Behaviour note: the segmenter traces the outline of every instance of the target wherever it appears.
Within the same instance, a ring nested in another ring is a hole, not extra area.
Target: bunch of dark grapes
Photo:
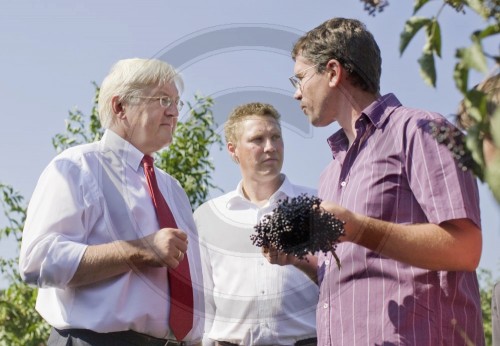
[[[296,197],[288,198],[278,201],[278,204],[271,214],[266,214],[254,228],[256,233],[250,236],[253,244],[259,247],[273,247],[282,252],[288,254],[292,254],[300,259],[304,259],[309,252],[323,251],[325,253],[329,251],[334,252],[340,236],[344,234],[344,223],[331,214],[320,207],[321,199],[315,196],[309,196],[304,193]]]
[[[376,12],[382,12],[385,6],[389,5],[389,2],[385,0],[360,0],[365,3],[364,4],[364,10],[368,12],[369,15],[374,16]]]
[[[458,129],[445,122],[433,121],[435,122],[430,122],[430,128],[432,136],[441,144],[446,146],[451,152],[459,167],[464,171],[470,169],[475,172],[477,165],[473,159],[470,151],[465,144],[465,135]]]

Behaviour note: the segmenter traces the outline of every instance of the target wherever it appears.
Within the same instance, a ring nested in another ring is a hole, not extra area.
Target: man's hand
[[[188,247],[188,243],[187,234],[178,229],[168,228],[163,228],[156,232],[141,239],[126,241],[116,241],[111,243],[88,246],[81,260],[78,268],[74,276],[67,286],[76,287],[91,284],[123,273],[129,271],[133,268],[138,268],[146,266],[176,268],[182,260]]]
[[[275,264],[283,266],[286,265],[292,265],[306,274],[314,283],[318,284],[317,275],[317,257],[312,254],[307,255],[304,259],[300,259],[293,255],[282,252],[273,247],[262,247],[262,251],[263,255],[271,264]]]
[[[187,234],[179,229],[168,228],[164,228],[140,240],[139,244],[144,251],[145,265],[158,267],[163,266],[165,267],[176,268],[183,259],[188,247]]]
[[[290,254],[287,255],[286,253],[279,251],[274,247],[262,247],[262,252],[265,258],[272,264],[276,264],[281,266],[288,265],[296,265],[299,260],[298,258]]]

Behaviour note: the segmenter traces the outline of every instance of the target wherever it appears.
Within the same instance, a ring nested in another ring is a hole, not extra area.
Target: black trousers
[[[132,331],[128,331],[105,333],[99,333],[85,329],[74,329],[60,330],[53,327],[46,346],[166,346],[185,346],[186,343],[173,340],[160,339]]]

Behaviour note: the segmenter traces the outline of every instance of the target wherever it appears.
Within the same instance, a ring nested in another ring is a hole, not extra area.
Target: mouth
[[[302,111],[305,115],[307,115],[306,110],[306,106],[301,104],[300,107]]]
[[[266,158],[268,159],[264,159],[263,161],[264,163],[271,162],[275,162],[279,160],[276,158]]]

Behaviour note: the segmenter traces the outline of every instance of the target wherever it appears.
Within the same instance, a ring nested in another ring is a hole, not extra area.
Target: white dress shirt
[[[100,141],[71,148],[61,153],[49,164],[40,177],[29,205],[23,236],[20,258],[20,273],[24,280],[39,287],[36,309],[49,324],[59,329],[82,328],[102,332],[120,331],[129,329],[160,338],[174,338],[168,327],[169,297],[166,268],[143,267],[139,269],[131,266],[128,272],[94,284],[73,288],[67,286],[75,273],[87,246],[112,242],[116,240],[131,240],[141,238],[157,231],[159,226],[141,164],[144,154],[112,131],[107,130]],[[196,230],[188,197],[176,180],[161,170],[155,169],[160,190],[171,209],[179,228],[188,234],[189,244],[188,253],[194,290],[194,326],[184,340],[202,340],[204,308],[200,257]]]
[[[253,245],[250,236],[254,231],[254,226],[264,214],[271,212],[278,200],[288,196],[293,197],[302,193],[315,194],[315,190],[291,184],[285,176],[283,184],[270,198],[266,206],[260,207],[252,203],[243,196],[241,181],[236,190],[209,201],[198,208],[194,215],[200,238],[205,283],[206,321],[204,344],[209,346],[214,340],[230,342],[241,345],[293,345],[296,341],[316,336],[315,321],[315,312],[318,299],[318,286],[309,279],[304,273],[292,266],[271,265],[261,253],[261,249]]]

